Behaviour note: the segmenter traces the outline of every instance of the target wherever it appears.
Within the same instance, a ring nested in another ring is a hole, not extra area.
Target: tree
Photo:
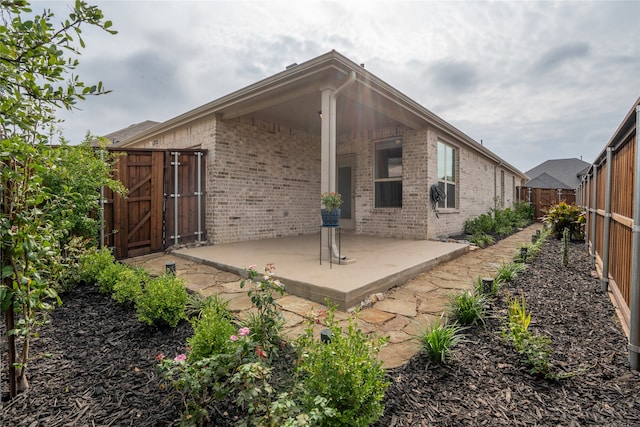
[[[4,314],[9,346],[8,359],[10,397],[28,387],[26,372],[30,340],[47,310],[53,308],[53,302],[60,302],[57,292],[62,250],[69,242],[69,231],[63,228],[77,207],[86,201],[89,208],[93,199],[84,197],[70,185],[54,185],[57,177],[73,174],[74,162],[61,162],[60,148],[47,146],[47,130],[56,127],[56,110],[75,108],[76,103],[87,96],[107,93],[101,83],[86,85],[72,74],[79,63],[77,57],[85,46],[80,30],[83,25],[95,26],[113,34],[110,21],[106,21],[98,8],[76,0],[67,18],[56,26],[52,22],[55,16],[47,9],[40,15],[33,15],[28,2],[23,0],[0,0],[0,192],[2,196],[0,218],[1,262],[0,306]],[[109,184],[108,175],[98,175],[91,185]],[[95,155],[86,157],[89,164],[98,165]],[[17,344],[22,344],[16,359]]]

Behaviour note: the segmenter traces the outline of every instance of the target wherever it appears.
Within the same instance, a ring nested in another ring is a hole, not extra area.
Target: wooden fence
[[[112,247],[117,258],[125,258],[165,250],[170,246],[202,240],[206,238],[204,225],[205,215],[205,150],[156,150],[134,149],[113,149],[124,154],[118,158],[116,178],[120,180],[128,191],[126,198],[115,196],[108,189],[104,190],[103,204],[104,232],[101,238],[103,246]]]
[[[562,189],[548,189],[542,188],[520,187],[519,200],[530,203],[534,208],[534,219],[538,220],[545,215],[550,207],[563,201],[569,204],[573,204],[576,203],[576,195],[574,190]]]
[[[637,117],[640,113],[640,97],[603,151],[589,169],[577,191],[578,204],[584,208],[587,214],[586,241],[602,283],[603,290],[609,290],[621,312],[624,330],[630,338],[630,363],[637,370],[640,341],[640,286],[638,282],[640,263],[639,235],[640,231],[640,213],[637,208],[640,192],[638,175],[640,171],[638,159]]]

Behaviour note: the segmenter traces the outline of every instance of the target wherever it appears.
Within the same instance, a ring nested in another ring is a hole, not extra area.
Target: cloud
[[[569,43],[549,49],[535,62],[532,68],[532,73],[549,73],[560,67],[564,64],[571,62],[576,59],[580,59],[588,57],[590,53],[590,44],[583,42],[572,42],[574,43]]]

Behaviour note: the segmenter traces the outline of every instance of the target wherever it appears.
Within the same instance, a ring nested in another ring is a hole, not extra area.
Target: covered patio
[[[341,233],[341,255],[346,258],[341,260],[324,258],[320,264],[320,235],[315,234],[232,243],[176,250],[171,253],[176,256],[210,265],[219,269],[239,274],[251,264],[260,272],[266,264],[273,263],[276,268],[275,274],[285,285],[288,293],[322,304],[327,298],[344,310],[361,303],[368,295],[386,291],[442,263],[456,258],[469,251],[469,245],[465,244],[425,240],[407,240]]]

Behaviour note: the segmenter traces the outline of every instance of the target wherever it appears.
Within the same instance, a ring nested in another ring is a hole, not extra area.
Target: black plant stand
[[[333,246],[332,248],[333,242],[333,235],[332,230],[336,229],[338,233],[338,260],[341,265],[341,229],[340,225],[320,225],[320,265],[322,265],[322,234],[324,229],[327,229],[328,235],[329,252],[330,270],[332,267],[332,261],[333,257],[332,254]]]

